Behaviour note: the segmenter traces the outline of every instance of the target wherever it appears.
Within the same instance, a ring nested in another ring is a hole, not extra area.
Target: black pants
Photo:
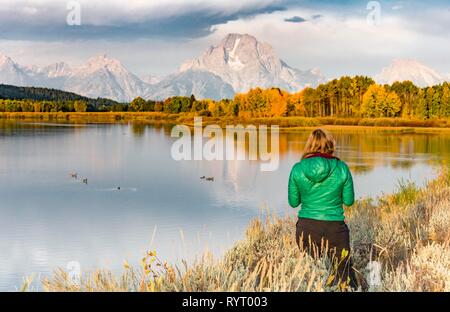
[[[333,278],[331,280],[331,284],[347,285],[353,288],[357,288],[355,276],[353,271],[350,256],[349,229],[344,221],[323,221],[304,218],[298,218],[296,225],[296,241],[300,249],[306,250],[314,257],[321,257],[326,250],[328,256],[332,261],[333,266],[332,271]]]

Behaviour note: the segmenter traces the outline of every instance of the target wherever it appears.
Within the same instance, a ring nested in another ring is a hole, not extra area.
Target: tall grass
[[[73,283],[65,270],[57,269],[51,277],[43,280],[42,284],[45,291],[334,291],[351,290],[343,285],[334,286],[329,283],[334,271],[330,259],[311,256],[298,248],[295,242],[295,218],[270,216],[264,219],[254,219],[247,229],[244,239],[238,242],[220,259],[214,259],[210,254],[206,254],[199,260],[191,264],[185,262],[180,266],[173,266],[159,259],[154,251],[145,254],[138,269],[131,267],[128,263],[124,263],[123,274],[117,275],[105,270],[84,273],[79,282]],[[398,193],[384,196],[375,203],[370,200],[359,201],[347,211],[347,220],[351,233],[352,258],[360,286],[358,290],[399,291],[450,291],[450,174],[446,172],[423,188],[418,188],[409,183],[400,183]],[[367,268],[370,261],[377,261],[381,267],[381,284],[368,287],[365,277],[369,272]]]

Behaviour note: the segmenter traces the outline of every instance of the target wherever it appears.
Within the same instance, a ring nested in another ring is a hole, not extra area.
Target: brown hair
[[[336,142],[332,135],[327,131],[323,129],[318,128],[313,131],[310,135],[305,146],[304,151],[302,158],[303,159],[313,154],[320,153],[332,155],[335,151]]]

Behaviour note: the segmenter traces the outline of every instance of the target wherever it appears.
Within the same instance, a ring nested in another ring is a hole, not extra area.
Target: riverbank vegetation
[[[351,126],[362,128],[366,127],[375,128],[382,128],[387,127],[402,131],[416,131],[433,130],[430,128],[450,128],[450,118],[443,119],[428,119],[424,120],[409,118],[368,118],[356,117],[352,118],[336,117],[231,117],[214,117],[202,116],[204,125],[215,124],[223,126],[236,124],[267,125],[277,125],[283,130],[291,131],[300,130],[306,128],[322,126],[347,126],[347,128]],[[0,112],[0,120],[17,120],[35,122],[58,122],[81,123],[126,123],[128,122],[150,124],[165,124],[169,125],[180,124],[193,125],[196,114],[192,113],[176,114],[160,112],[53,112],[45,113],[15,112]]]
[[[382,118],[386,122],[387,118],[397,120],[404,124],[409,119],[413,124],[422,121],[437,120],[450,118],[450,84],[446,82],[432,87],[420,88],[409,81],[401,82],[396,82],[391,85],[378,85],[370,78],[362,76],[349,77],[345,76],[320,85],[315,88],[308,87],[296,93],[292,93],[276,88],[265,89],[255,88],[245,93],[237,93],[233,99],[223,99],[219,101],[205,99],[200,101],[194,97],[174,96],[161,101],[145,100],[139,96],[129,103],[119,103],[102,99],[90,100],[73,94],[55,90],[47,89],[43,91],[23,92],[13,96],[11,91],[0,93],[0,112],[26,112],[43,113],[76,112],[152,112],[159,113],[165,116],[178,115],[193,115],[225,119],[269,118],[269,122],[276,118],[300,117],[305,118],[331,118],[340,122],[355,124],[355,120],[368,120]]]
[[[52,277],[42,280],[43,289],[47,291],[336,291],[349,290],[344,286],[332,286],[329,282],[333,273],[333,267],[329,265],[329,259],[311,257],[305,252],[299,250],[295,243],[295,218],[291,216],[281,217],[270,215],[253,221],[247,229],[245,238],[237,243],[220,259],[215,259],[210,255],[206,254],[199,260],[191,264],[185,262],[180,266],[171,265],[159,259],[155,250],[147,253],[142,258],[140,267],[134,268],[126,261],[123,265],[123,274],[116,275],[106,270],[84,273],[79,281],[74,283],[65,270],[57,270]],[[392,195],[384,195],[376,201],[368,200],[359,201],[352,207],[347,210],[347,220],[351,233],[352,256],[361,290],[378,291],[450,291],[450,174],[445,172],[421,189],[410,183],[400,183],[398,191]],[[377,271],[372,271],[377,268],[379,263],[380,283],[367,284],[366,278],[371,270],[377,281]]]
[[[22,87],[0,84],[0,112],[74,112],[95,111],[102,107],[113,107],[118,104],[116,101],[102,98],[93,99],[70,92],[54,89],[34,87]]]

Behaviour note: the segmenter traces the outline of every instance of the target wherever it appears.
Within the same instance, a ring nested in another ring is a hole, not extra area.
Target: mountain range
[[[302,70],[294,68],[279,58],[271,45],[260,41],[248,34],[228,34],[218,45],[209,47],[200,57],[186,62],[180,66],[178,71],[161,79],[151,75],[141,79],[126,68],[119,60],[100,55],[90,58],[82,66],[72,67],[63,61],[43,67],[22,65],[0,52],[0,83],[19,86],[29,86],[51,88],[72,92],[92,98],[107,98],[123,102],[127,102],[138,96],[148,99],[160,100],[175,95],[189,96],[193,93],[198,99],[207,98],[215,99],[232,98],[237,92],[245,92],[254,87],[278,87],[292,92],[296,92],[308,86],[313,87],[327,81],[318,69]],[[417,85],[423,87],[441,83],[449,78],[442,75],[414,60],[396,60],[374,78],[378,83],[391,83],[395,81],[411,80]]]
[[[434,70],[415,60],[409,59],[396,59],[388,66],[382,69],[381,73],[376,76],[375,79],[379,84],[391,84],[397,81],[403,81],[408,80],[413,82],[417,87],[426,87],[440,84],[449,79],[443,75],[439,74]]]
[[[216,46],[212,46],[200,57],[182,64],[179,70],[181,72],[193,70],[210,72],[218,76],[224,81],[232,86],[235,92],[245,92],[252,88],[259,87],[265,88],[274,87],[279,87],[286,90],[295,92],[300,90],[306,86],[315,86],[325,80],[318,69],[303,71],[290,67],[277,56],[273,48],[267,43],[258,42],[255,37],[249,35],[233,34],[229,34]]]

